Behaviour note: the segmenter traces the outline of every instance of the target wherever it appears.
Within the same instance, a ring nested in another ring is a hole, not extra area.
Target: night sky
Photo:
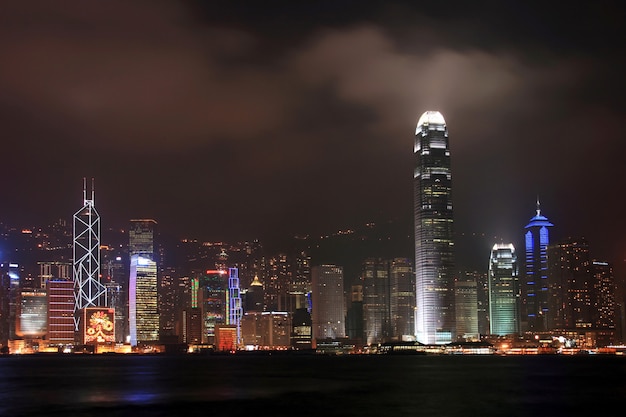
[[[521,245],[524,227],[535,213],[537,197],[543,213],[553,223],[552,240],[579,235],[588,238],[593,255],[622,268],[626,257],[626,171],[625,154],[626,18],[620,1],[559,5],[533,1],[424,2],[404,1],[365,2],[347,1],[281,2],[110,0],[106,1],[10,1],[0,4],[0,155],[0,222],[17,225],[37,225],[70,218],[82,205],[83,177],[95,179],[95,203],[105,227],[125,227],[131,218],[153,217],[162,229],[177,235],[211,240],[270,239],[290,234],[322,234],[372,221],[412,219],[413,140],[417,119],[426,110],[440,110],[448,125],[452,158],[455,228],[461,236],[482,236],[487,254],[494,243],[509,242]]]

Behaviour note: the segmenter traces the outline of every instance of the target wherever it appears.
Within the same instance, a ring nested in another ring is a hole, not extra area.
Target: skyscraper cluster
[[[555,243],[551,242],[549,229],[554,226],[541,212],[539,199],[535,214],[525,227],[524,236],[525,249],[521,272],[516,250],[512,243],[495,243],[490,254],[486,281],[475,275],[455,271],[455,257],[452,194],[451,156],[446,123],[442,115],[435,111],[427,111],[419,119],[415,133],[414,210],[416,299],[415,334],[419,342],[427,344],[445,344],[455,340],[476,338],[479,334],[483,336],[539,335],[540,334],[565,335],[573,339],[593,339],[592,344],[604,344],[617,342],[615,288],[612,268],[608,262],[592,259],[585,239],[570,239]]]
[[[125,345],[135,349],[148,346],[179,345],[201,349],[313,349],[317,346],[374,346],[391,341],[435,345],[502,337],[525,337],[529,335],[554,335],[594,345],[618,342],[621,336],[612,265],[593,256],[585,238],[570,238],[552,243],[549,230],[555,226],[543,214],[537,198],[535,214],[520,232],[524,239],[523,258],[513,243],[497,242],[484,257],[485,271],[459,271],[456,260],[451,154],[447,125],[442,113],[427,110],[419,117],[415,133],[413,186],[414,258],[369,253],[360,258],[357,273],[341,263],[315,260],[310,253],[317,243],[295,245],[286,251],[268,255],[258,241],[238,243],[210,242],[182,239],[174,243],[161,240],[156,220],[143,218],[131,219],[126,230],[119,231],[122,243],[109,244],[102,241],[102,225],[95,205],[93,180],[89,194],[84,179],[83,206],[74,214],[72,233],[61,234],[60,242],[71,236],[71,245],[56,244],[59,253],[48,249],[46,258],[26,265],[6,260],[0,265],[0,346],[14,350],[26,350],[30,346]],[[24,230],[21,234],[38,247],[50,249],[51,235]]]

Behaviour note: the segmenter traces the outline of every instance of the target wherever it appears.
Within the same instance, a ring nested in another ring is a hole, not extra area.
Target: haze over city
[[[608,1],[569,8],[533,2],[500,2],[416,4],[407,1],[290,3],[119,1],[97,3],[4,2],[0,16],[0,56],[5,64],[0,69],[0,123],[3,138],[0,186],[3,191],[0,222],[26,226],[67,218],[82,206],[82,177],[95,178],[95,199],[104,227],[126,226],[130,218],[153,218],[170,234],[218,240],[258,239],[269,241],[296,234],[317,235],[373,221],[412,224],[413,137],[417,120],[425,110],[440,110],[448,124],[452,157],[455,228],[459,236],[484,236],[485,261],[491,244],[502,241],[520,244],[524,226],[534,214],[538,197],[544,214],[554,223],[553,240],[571,235],[587,237],[594,256],[613,262],[618,275],[623,268],[626,237],[625,204],[619,193],[626,184],[624,153],[624,15],[621,3]],[[475,240],[459,238],[458,251],[475,247]]]

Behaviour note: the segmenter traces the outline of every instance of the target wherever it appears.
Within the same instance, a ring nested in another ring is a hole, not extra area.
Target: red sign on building
[[[84,344],[115,342],[114,309],[103,307],[89,307],[84,309],[84,321],[85,325],[84,338]]]

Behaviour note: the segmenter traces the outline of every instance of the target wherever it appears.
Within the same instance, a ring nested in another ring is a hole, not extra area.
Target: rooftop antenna
[[[540,214],[540,203],[538,195],[537,196],[537,200],[536,204],[537,210],[536,208],[537,216],[541,215]]]
[[[83,177],[83,198],[84,204],[85,206],[87,202],[86,193],[86,177]]]
[[[87,186],[86,177],[83,177],[83,195],[84,205],[87,206],[89,202],[91,204],[89,205],[94,205],[95,195],[95,186],[94,179],[92,176],[91,183],[91,200],[87,200]]]

